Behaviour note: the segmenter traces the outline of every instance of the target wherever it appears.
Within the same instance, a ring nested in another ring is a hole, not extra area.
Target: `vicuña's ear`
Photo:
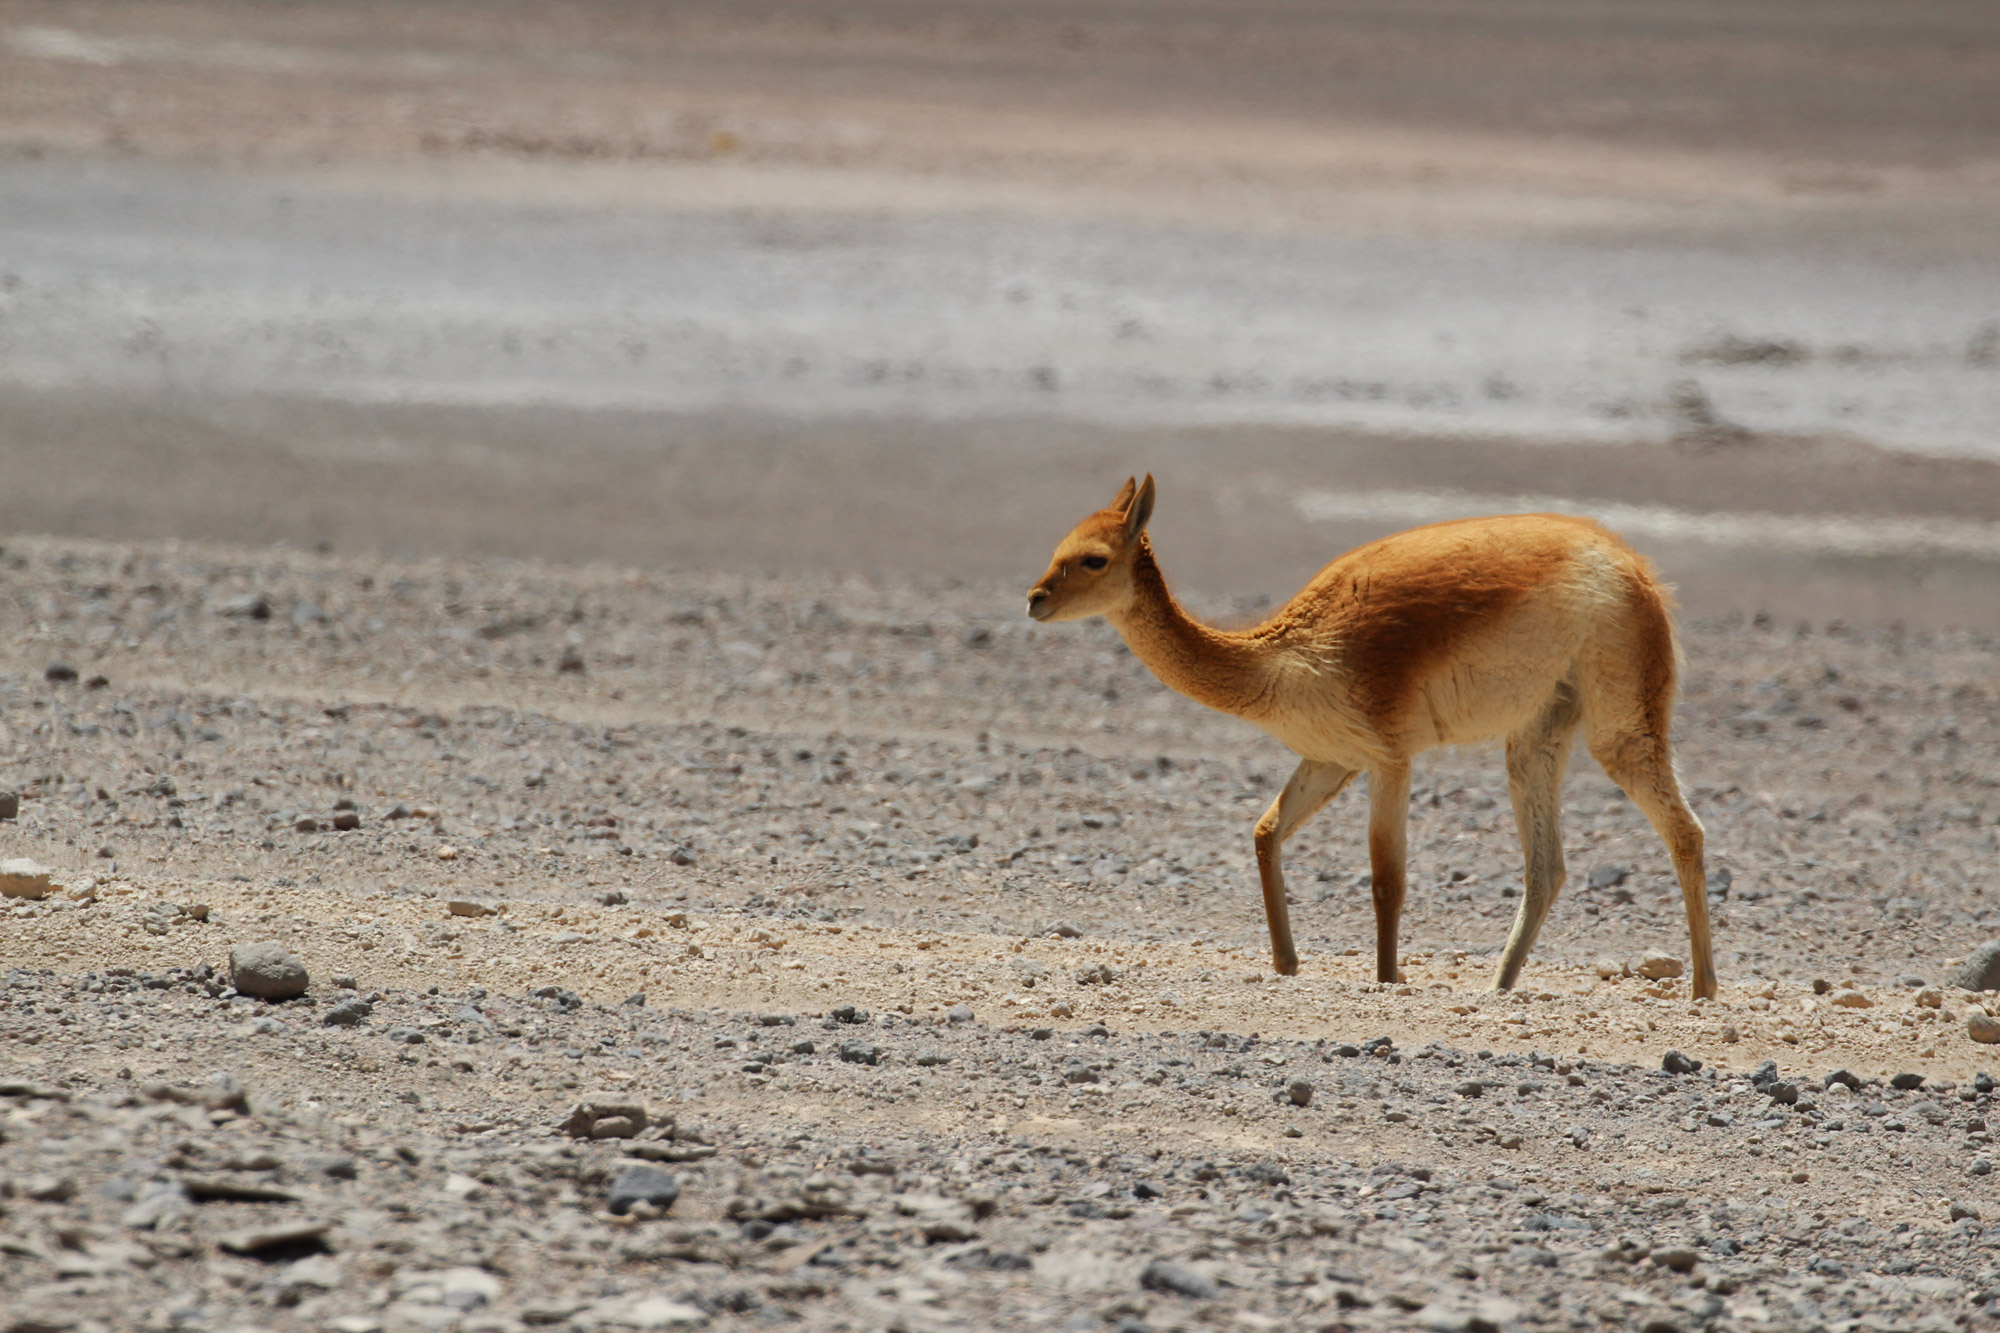
[[[1155,497],[1154,477],[1149,473],[1126,509],[1125,522],[1125,538],[1128,543],[1135,541],[1150,519],[1153,509]]]
[[[1136,478],[1130,476],[1107,509],[1121,513],[1126,510],[1135,493],[1137,482]]]

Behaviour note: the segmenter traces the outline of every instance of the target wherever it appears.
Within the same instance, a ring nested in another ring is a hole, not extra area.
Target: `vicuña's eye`
[[[1081,562],[1084,567],[1094,570],[1100,570],[1106,568],[1108,564],[1108,558],[1100,555],[1091,555],[1082,558]]]

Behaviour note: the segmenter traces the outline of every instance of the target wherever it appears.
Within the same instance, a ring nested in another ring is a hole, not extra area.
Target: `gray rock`
[[[356,1026],[366,1021],[372,1012],[372,1003],[360,997],[350,997],[335,1004],[322,1015],[321,1022],[327,1026]]]
[[[218,1237],[216,1242],[220,1248],[238,1254],[256,1256],[267,1252],[293,1250],[311,1247],[322,1240],[333,1225],[330,1221],[301,1220],[248,1227],[225,1233]]]
[[[499,1299],[503,1291],[498,1279],[481,1269],[470,1267],[455,1267],[437,1271],[401,1270],[393,1277],[393,1290],[401,1301],[416,1307],[436,1307],[469,1314]]]
[[[285,1000],[304,994],[309,984],[308,973],[302,962],[283,945],[276,942],[255,942],[233,946],[230,953],[230,982],[240,994],[268,1000]]]
[[[1221,1291],[1214,1282],[1188,1268],[1162,1260],[1154,1260],[1142,1271],[1139,1280],[1141,1286],[1149,1290],[1203,1300],[1212,1300],[1219,1297]]]
[[[1285,1094],[1294,1105],[1302,1107],[1308,1106],[1312,1100],[1315,1089],[1313,1084],[1303,1077],[1293,1077],[1286,1085]]]
[[[1984,1013],[1974,1013],[1968,1016],[1966,1025],[1967,1033],[1972,1041],[1984,1044],[2000,1044],[2000,1020]]]
[[[305,1170],[323,1175],[332,1179],[353,1180],[358,1178],[358,1164],[352,1156],[334,1154],[315,1154],[302,1159],[301,1165]]]
[[[1682,1246],[1657,1249],[1651,1255],[1652,1263],[1677,1273],[1687,1273],[1692,1271],[1699,1261],[1699,1255],[1694,1249]]]
[[[563,1123],[562,1129],[572,1137],[589,1139],[632,1138],[649,1123],[648,1111],[644,1104],[618,1094],[605,1093],[587,1097],[577,1103]]]
[[[268,597],[261,593],[250,593],[229,598],[217,605],[217,613],[227,617],[266,620],[270,618],[272,610]]]
[[[969,1006],[962,1004],[951,1007],[946,1016],[947,1022],[953,1026],[973,1023],[975,1014]]]
[[[849,1039],[841,1043],[839,1050],[839,1057],[843,1062],[863,1064],[873,1066],[879,1064],[879,1048],[873,1043],[859,1039]]]
[[[18,819],[20,798],[18,794],[12,791],[0,791],[0,821],[11,821]]]
[[[1618,865],[1598,867],[1591,871],[1588,880],[1588,887],[1593,890],[1615,887],[1624,883],[1631,873],[1627,867]]]
[[[1926,1080],[1926,1076],[1920,1073],[1908,1072],[1899,1072],[1890,1078],[1890,1086],[1895,1089],[1908,1091],[1920,1089]]]
[[[1977,992],[2000,990],[2000,939],[1986,943],[1973,950],[1962,965],[1949,977],[1948,984],[1961,989]]]
[[[201,1106],[210,1111],[230,1111],[240,1115],[249,1115],[251,1110],[247,1089],[233,1073],[219,1072],[212,1075],[198,1093]]]
[[[656,1167],[630,1167],[620,1172],[611,1183],[607,1198],[607,1207],[612,1214],[622,1216],[629,1213],[635,1203],[645,1203],[664,1212],[672,1206],[679,1196],[680,1188],[676,1180]]]
[[[1661,1068],[1665,1072],[1676,1075],[1690,1074],[1698,1071],[1701,1066],[1700,1062],[1691,1060],[1677,1050],[1669,1050],[1663,1057]]]
[[[28,858],[11,858],[0,861],[0,896],[36,900],[44,898],[53,886],[51,870]]]
[[[134,1203],[120,1214],[120,1223],[129,1228],[144,1230],[155,1229],[161,1222],[186,1211],[191,1207],[191,1202],[183,1186],[178,1181],[150,1183]]]

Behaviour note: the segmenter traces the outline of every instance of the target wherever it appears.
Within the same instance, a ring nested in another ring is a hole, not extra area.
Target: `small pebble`
[[[1699,1262],[1698,1252],[1691,1248],[1682,1246],[1657,1249],[1651,1255],[1652,1261],[1657,1265],[1677,1273],[1687,1273],[1692,1271]]]
[[[1685,967],[1679,958],[1659,950],[1649,949],[1643,953],[1633,970],[1640,976],[1650,980],[1661,980],[1681,977]]]
[[[634,1204],[645,1203],[662,1212],[669,1210],[680,1195],[680,1187],[675,1179],[657,1167],[641,1166],[624,1169],[612,1180],[607,1197],[608,1212],[621,1216],[630,1212]]]
[[[1220,1296],[1220,1290],[1214,1282],[1190,1269],[1164,1260],[1154,1260],[1146,1266],[1139,1278],[1140,1285],[1148,1290],[1177,1295],[1199,1300],[1214,1300]]]
[[[340,1001],[325,1011],[320,1020],[324,1026],[356,1026],[366,1021],[371,1014],[373,1006],[369,1001],[358,997],[351,997]]]

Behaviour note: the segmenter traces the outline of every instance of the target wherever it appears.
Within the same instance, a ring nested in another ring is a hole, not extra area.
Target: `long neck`
[[[1250,636],[1217,630],[1192,618],[1173,597],[1151,549],[1149,537],[1142,534],[1133,569],[1135,596],[1129,607],[1107,617],[1130,649],[1167,686],[1213,708],[1240,715],[1252,712],[1264,701],[1268,646]]]

